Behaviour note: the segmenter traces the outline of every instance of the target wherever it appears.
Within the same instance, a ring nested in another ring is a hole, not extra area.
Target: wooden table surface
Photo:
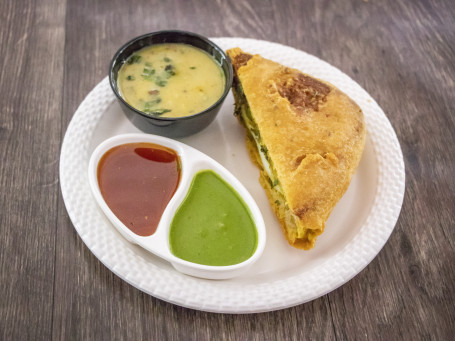
[[[430,1],[379,0],[293,1],[125,1],[59,0],[17,1],[0,1],[0,227],[0,339],[5,340],[155,340],[197,340],[368,339],[447,340],[455,338],[455,180],[455,124],[455,4],[452,0]],[[406,170],[406,190],[402,210],[395,229],[386,245],[370,265],[342,287],[311,302],[275,312],[246,315],[213,314],[179,307],[147,295],[118,278],[91,253],[78,236],[65,209],[59,184],[59,154],[65,131],[77,107],[91,89],[106,76],[108,63],[118,47],[135,36],[157,30],[171,28],[189,30],[211,37],[247,37],[282,43],[310,53],[337,67],[354,79],[379,103],[394,127],[403,151]]]

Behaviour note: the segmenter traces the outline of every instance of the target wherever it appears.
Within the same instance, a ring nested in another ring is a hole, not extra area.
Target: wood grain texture
[[[8,1],[0,3],[0,49],[1,53],[0,64],[1,109],[0,124],[0,230],[0,340],[10,340],[50,339],[52,332],[52,314],[55,265],[55,236],[59,190],[58,175],[59,146],[61,142],[61,119],[65,6],[57,1],[48,0],[30,4]]]
[[[0,108],[0,340],[121,340],[125,339],[194,340],[261,340],[304,339],[341,340],[424,339],[447,340],[455,336],[455,179],[455,154],[452,146],[455,138],[455,6],[452,1],[364,1],[360,0],[284,1],[195,1],[45,0],[33,2],[0,2]],[[59,146],[76,108],[90,90],[105,77],[110,59],[118,47],[129,39],[146,32],[172,28],[194,31],[210,37],[233,36],[269,40],[298,48],[323,59],[345,72],[366,89],[384,110],[395,129],[404,154],[406,170],[406,191],[402,211],[394,232],[380,253],[365,270],[339,289],[311,302],[280,311],[249,315],[212,314],[179,307],[148,296],[118,278],[94,257],[78,236],[66,212],[58,183]]]

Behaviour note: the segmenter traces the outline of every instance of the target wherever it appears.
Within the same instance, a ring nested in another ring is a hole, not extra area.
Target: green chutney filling
[[[271,158],[268,153],[268,149],[263,142],[260,132],[252,114],[249,104],[242,87],[240,83],[237,79],[234,79],[233,94],[235,98],[235,115],[246,128],[248,138],[256,147],[257,155],[257,161],[262,173],[268,181],[271,190],[268,192],[271,198],[269,200],[275,204],[280,216],[285,218],[283,218],[288,226],[296,226],[295,218],[288,206],[280,184]]]

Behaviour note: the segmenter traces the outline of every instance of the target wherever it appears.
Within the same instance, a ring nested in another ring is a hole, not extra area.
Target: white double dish
[[[228,279],[239,275],[247,271],[250,266],[259,259],[265,247],[266,237],[265,225],[260,211],[255,201],[246,189],[227,169],[211,158],[199,151],[178,141],[159,136],[142,134],[121,134],[108,139],[101,143],[91,155],[88,170],[88,178],[92,192],[98,204],[108,219],[124,238],[172,264],[177,270],[188,275],[210,279]],[[175,256],[171,251],[169,239],[169,232],[172,220],[176,212],[188,193],[192,180],[197,173],[205,170],[212,170],[231,186],[240,196],[244,201],[250,212],[257,231],[257,245],[253,254],[246,260],[238,264],[223,266],[212,266],[199,264],[187,261]],[[122,222],[111,209],[103,198],[98,181],[97,171],[100,160],[106,152],[115,147],[132,143],[150,143],[169,148],[175,151],[179,157],[181,164],[181,179],[178,187],[165,209],[162,215],[155,232],[149,236],[142,236],[135,233]]]

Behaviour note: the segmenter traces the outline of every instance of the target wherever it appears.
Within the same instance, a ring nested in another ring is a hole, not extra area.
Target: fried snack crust
[[[288,207],[295,221],[295,225],[286,223],[281,213],[272,203],[273,195],[266,181],[261,180],[289,243],[298,248],[309,249],[313,247],[317,236],[323,232],[325,223],[336,204],[346,191],[360,160],[364,148],[366,131],[362,112],[359,106],[345,94],[331,84],[256,55],[250,55],[236,48],[228,51],[236,74],[235,82],[240,82],[263,143],[267,148]],[[255,157],[256,163],[260,164],[260,158]],[[262,179],[268,175],[261,174]]]

